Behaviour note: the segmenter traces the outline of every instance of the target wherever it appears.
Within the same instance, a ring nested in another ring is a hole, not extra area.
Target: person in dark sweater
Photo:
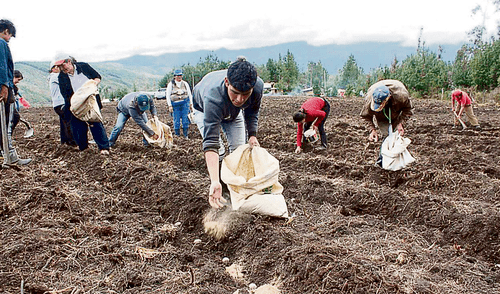
[[[71,104],[71,98],[76,91],[86,82],[89,80],[94,80],[98,85],[101,80],[100,74],[87,63],[77,61],[69,55],[65,58],[55,61],[55,65],[60,67],[61,71],[58,78],[59,86],[61,94],[64,97],[65,103],[64,109],[68,117],[70,117],[70,123],[73,136],[80,150],[82,151],[88,148],[88,136],[87,134],[89,129],[102,155],[109,155],[109,141],[104,127],[101,122],[86,122],[79,119],[72,114],[70,110]],[[102,109],[102,103],[99,95],[97,93],[96,97],[97,103],[100,109]]]

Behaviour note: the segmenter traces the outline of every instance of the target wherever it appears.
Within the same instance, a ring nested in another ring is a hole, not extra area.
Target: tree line
[[[350,55],[345,63],[336,75],[330,75],[320,62],[309,62],[305,71],[301,72],[292,52],[288,51],[276,60],[269,58],[266,64],[256,65],[260,77],[266,82],[272,83],[282,94],[299,94],[304,88],[312,88],[315,95],[337,96],[337,89],[344,89],[347,96],[360,96],[365,93],[370,85],[382,79],[394,79],[402,81],[407,87],[413,97],[435,97],[451,91],[456,88],[468,89],[472,91],[487,91],[498,87],[500,80],[500,40],[491,40],[487,42],[478,42],[464,45],[457,52],[454,62],[446,62],[441,59],[442,52],[441,48],[434,52],[419,43],[415,52],[401,61],[394,58],[392,64],[370,70],[367,74],[357,63],[354,55]],[[193,87],[208,73],[215,70],[226,69],[231,61],[220,60],[213,52],[204,57],[196,65],[186,64],[181,66],[185,80]],[[159,87],[165,87],[173,77],[173,72],[166,74],[159,82]]]

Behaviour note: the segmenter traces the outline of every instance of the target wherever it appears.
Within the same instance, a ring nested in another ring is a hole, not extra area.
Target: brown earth
[[[237,293],[249,293],[249,284],[272,284],[283,293],[500,293],[500,155],[499,140],[500,110],[498,105],[484,104],[475,106],[483,131],[453,129],[448,103],[437,100],[415,100],[415,116],[406,128],[406,136],[412,140],[409,150],[417,161],[403,171],[389,172],[373,166],[380,144],[367,143],[367,134],[358,116],[362,103],[361,98],[330,99],[332,110],[326,125],[330,148],[322,153],[308,147],[302,154],[294,155],[296,127],[291,117],[306,97],[266,97],[262,104],[258,137],[262,146],[280,160],[280,180],[292,219],[288,220],[252,215],[235,215],[234,222],[225,238],[218,241],[204,233],[202,219],[209,208],[207,197],[209,183],[201,148],[201,137],[193,125],[189,140],[175,137],[172,149],[148,149],[142,146],[139,127],[130,120],[109,157],[99,155],[94,144],[88,151],[81,152],[59,145],[58,119],[51,107],[23,110],[21,115],[35,126],[35,137],[23,139],[24,127],[21,123],[13,136],[20,156],[30,156],[34,161],[28,166],[1,170],[0,211],[0,293]],[[103,110],[108,134],[114,124],[116,103],[111,102]],[[232,264],[241,265],[241,278],[232,278],[225,269]],[[172,124],[171,118],[165,114],[166,101],[159,101],[160,119]]]

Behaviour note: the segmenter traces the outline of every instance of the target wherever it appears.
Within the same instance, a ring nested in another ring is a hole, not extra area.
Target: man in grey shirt
[[[211,182],[209,193],[209,204],[216,209],[222,207],[222,189],[219,172],[221,151],[220,128],[225,133],[228,143],[230,152],[234,151],[238,146],[245,144],[248,134],[248,143],[251,147],[260,146],[256,137],[258,126],[258,117],[263,91],[263,81],[258,76],[254,65],[240,57],[230,65],[228,69],[212,72],[206,75],[193,89],[194,119],[203,138],[203,148],[208,171]]]
[[[118,115],[116,123],[109,137],[110,148],[114,146],[118,137],[123,129],[126,122],[130,117],[149,135],[155,140],[158,139],[158,135],[147,125],[147,120],[148,122],[146,111],[148,110],[152,113],[153,118],[157,116],[157,111],[152,98],[147,94],[139,92],[133,92],[124,96],[120,101],[117,106]],[[149,145],[147,141],[143,137],[143,142],[145,146]]]

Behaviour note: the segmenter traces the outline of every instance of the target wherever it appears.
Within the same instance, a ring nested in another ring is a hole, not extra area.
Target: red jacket
[[[302,104],[301,109],[304,109],[306,114],[305,122],[313,122],[317,117],[317,121],[313,124],[318,127],[323,121],[326,115],[326,112],[322,110],[325,105],[325,100],[321,98],[317,97],[312,97]],[[302,143],[303,129],[303,123],[298,123],[297,134],[297,147],[301,147]]]

